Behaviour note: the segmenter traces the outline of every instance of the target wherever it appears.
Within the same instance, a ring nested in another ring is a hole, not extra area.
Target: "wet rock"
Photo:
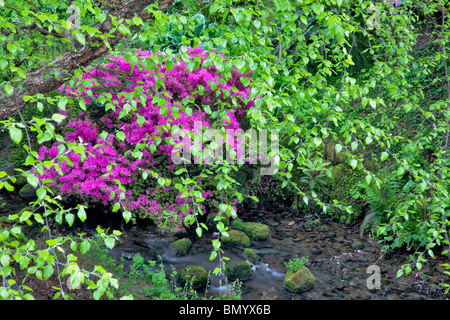
[[[192,241],[188,238],[182,238],[171,243],[170,246],[173,250],[174,249],[176,255],[179,256],[186,255],[192,246]]]
[[[319,255],[324,251],[320,248],[313,248],[312,253],[315,255]]]
[[[228,232],[229,237],[223,237],[221,238],[224,245],[231,246],[231,247],[236,246],[241,246],[246,248],[250,247],[250,239],[244,232],[237,230],[231,230],[229,231]]]
[[[175,235],[176,237],[182,239],[180,238],[184,238],[187,237],[189,233],[188,232],[187,230],[183,229],[180,230],[175,233]]]
[[[327,238],[335,238],[336,236],[335,232],[331,231],[329,232],[324,236]]]
[[[256,240],[266,240],[269,236],[269,232],[270,230],[268,226],[264,224],[255,222],[242,222],[242,220],[236,220],[232,225],[233,228],[240,231],[244,232],[249,238]]]
[[[304,292],[310,290],[314,286],[315,280],[314,276],[307,267],[302,267],[294,272],[290,271],[287,272],[284,279],[284,285],[287,290],[294,293],[299,293]]]
[[[251,268],[251,263],[242,260],[237,262],[231,263],[226,266],[226,270],[227,276],[230,281],[234,281],[238,279],[241,281],[246,281],[252,279],[254,275]]]
[[[179,280],[183,285],[188,286],[195,290],[199,289],[206,286],[208,281],[208,274],[206,270],[200,266],[190,265],[178,271]]]
[[[175,237],[166,237],[149,232],[145,232],[135,237],[137,238],[134,239],[134,243],[141,246],[151,249],[159,251],[162,251],[170,245],[170,243],[174,242],[176,239]]]
[[[32,186],[30,184],[26,184],[25,186],[20,189],[19,194],[20,198],[21,198],[24,200],[33,200],[37,199],[36,193],[36,189]]]
[[[276,219],[273,220],[268,223],[268,224],[273,227],[277,227],[282,223],[278,220],[274,220]]]

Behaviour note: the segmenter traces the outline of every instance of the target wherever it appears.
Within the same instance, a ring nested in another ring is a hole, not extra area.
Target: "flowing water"
[[[261,222],[270,225],[270,237],[263,241],[252,241],[251,247],[262,259],[251,267],[255,276],[251,279],[242,283],[242,298],[255,300],[268,299],[280,299],[284,300],[299,299],[317,300],[324,299],[374,299],[393,300],[432,299],[442,298],[443,289],[434,283],[444,280],[442,270],[437,270],[443,261],[432,261],[418,274],[413,274],[400,278],[396,278],[397,271],[403,263],[407,262],[408,255],[399,253],[387,255],[381,258],[381,245],[367,237],[360,237],[359,232],[334,223],[324,222],[328,230],[324,230],[318,227],[313,230],[305,230],[303,219],[287,213],[256,211],[250,211],[241,216],[244,221]],[[174,268],[178,270],[189,265],[197,265],[213,271],[218,265],[217,259],[213,261],[209,260],[212,249],[211,239],[214,233],[206,234],[200,239],[192,235],[193,245],[187,256],[177,256],[168,246],[174,239],[170,237],[166,238],[150,231],[140,232],[136,231],[110,253],[117,257],[124,254],[131,256],[137,252],[147,258],[160,256],[164,265],[170,270]],[[306,256],[309,260],[308,267],[315,277],[315,285],[310,291],[298,294],[290,293],[284,286],[284,279],[287,269],[285,264],[291,259]],[[213,296],[228,291],[232,284],[224,282],[224,277],[211,276],[211,282],[207,292]],[[234,261],[245,259],[241,250],[225,248],[224,255]],[[373,266],[379,267],[380,275],[379,288],[369,286],[376,284],[368,267]]]
[[[401,265],[408,261],[408,252],[397,252],[382,256],[380,244],[366,236],[360,237],[358,228],[350,229],[336,223],[321,221],[321,226],[313,229],[306,229],[304,216],[292,214],[281,209],[274,209],[269,211],[251,210],[239,215],[245,221],[265,222],[270,228],[270,237],[263,241],[252,241],[251,247],[262,259],[251,267],[254,274],[252,279],[241,283],[242,299],[262,300],[267,299],[280,299],[284,300],[299,299],[315,300],[326,299],[393,299],[397,300],[426,299],[439,299],[446,298],[439,283],[449,281],[440,264],[447,262],[440,257],[425,264],[422,272],[397,278],[396,274]],[[120,242],[110,252],[111,256],[118,258],[125,257],[129,264],[135,254],[139,254],[147,261],[161,258],[168,274],[174,269],[178,270],[189,265],[198,265],[212,271],[219,265],[217,259],[213,261],[209,260],[212,249],[211,241],[214,236],[212,230],[199,238],[194,234],[189,235],[194,244],[186,256],[176,256],[168,245],[177,238],[159,234],[150,228],[127,227]],[[307,266],[315,277],[314,287],[306,293],[294,294],[285,289],[283,282],[287,269],[285,264],[291,259],[306,256],[309,260]],[[224,275],[215,277],[211,272],[210,284],[207,289],[207,294],[214,296],[228,292],[233,283],[225,283]],[[376,265],[380,271],[380,288],[370,288],[368,284],[377,284],[371,280],[372,273],[368,271],[368,267]],[[224,255],[234,261],[245,259],[241,250],[234,250],[224,247]],[[2,209],[0,213],[6,214],[11,210],[11,205]],[[21,205],[16,198],[13,205]]]

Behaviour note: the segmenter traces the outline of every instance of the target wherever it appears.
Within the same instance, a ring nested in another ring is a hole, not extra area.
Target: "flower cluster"
[[[192,70],[183,60],[158,63],[153,70],[147,70],[141,66],[146,63],[133,65],[123,57],[108,57],[109,63],[88,70],[78,82],[78,87],[63,86],[59,89],[70,97],[81,98],[88,104],[100,98],[102,94],[98,88],[105,88],[115,108],[111,109],[97,121],[90,119],[89,112],[81,112],[75,117],[67,117],[65,137],[68,142],[81,142],[86,146],[84,155],[74,152],[68,153],[67,158],[58,163],[63,175],[59,177],[55,167],[48,168],[40,178],[53,178],[53,187],[58,189],[61,193],[77,195],[87,200],[101,201],[105,204],[120,202],[123,208],[131,211],[140,210],[157,220],[169,218],[179,228],[183,227],[183,218],[189,211],[180,213],[180,205],[187,200],[176,195],[174,203],[160,203],[156,197],[154,190],[161,187],[157,185],[149,188],[141,194],[133,194],[131,187],[142,170],[150,169],[159,163],[161,157],[165,157],[171,169],[175,167],[169,158],[174,146],[166,142],[171,136],[170,126],[176,126],[187,131],[194,131],[194,123],[202,122],[203,127],[211,127],[213,122],[201,106],[215,107],[218,101],[230,101],[234,98],[238,102],[237,107],[228,109],[228,117],[222,124],[227,129],[238,129],[240,125],[235,116],[245,113],[246,108],[253,107],[253,101],[249,99],[250,87],[242,85],[241,77],[251,78],[251,74],[239,74],[235,68],[226,81],[215,66],[203,67],[204,62],[210,54],[199,47],[189,49],[187,53],[192,61],[196,60],[201,62],[198,68]],[[58,154],[58,143],[52,146],[42,146],[39,152],[39,159],[55,158]],[[142,61],[152,58],[153,52],[139,50],[135,55]],[[185,98],[191,99],[192,112],[183,111],[181,107]],[[124,116],[123,111],[135,100],[136,111],[130,111]],[[156,96],[163,97],[166,103],[162,105],[154,100]],[[138,91],[141,95],[131,99],[125,95]],[[124,139],[118,139],[115,134],[118,130],[124,133]],[[141,153],[140,157],[129,156],[134,150]],[[203,197],[213,197],[210,192],[206,191]],[[158,146],[156,150],[149,148],[153,144]],[[68,116],[68,111],[59,111]],[[165,209],[166,213],[163,218],[161,213]],[[106,131],[107,135],[99,133]]]

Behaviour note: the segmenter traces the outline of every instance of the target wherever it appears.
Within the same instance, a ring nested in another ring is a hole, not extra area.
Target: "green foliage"
[[[206,3],[188,0],[177,3],[176,9],[161,12],[154,5],[148,9],[154,18],[143,23],[137,19],[130,19],[126,25],[111,18],[118,31],[130,35],[117,48],[120,53],[134,46],[162,52],[170,56],[175,52],[183,54],[188,46],[200,46],[221,52],[205,62],[230,78],[233,68],[244,74],[252,70],[251,97],[255,104],[246,114],[248,127],[259,129],[277,128],[280,132],[279,169],[273,180],[279,182],[281,197],[292,198],[293,206],[316,214],[325,213],[342,222],[353,223],[359,216],[364,200],[369,205],[377,222],[376,237],[385,244],[384,250],[393,250],[405,246],[414,250],[411,260],[400,269],[399,275],[421,268],[429,257],[449,254],[450,202],[449,155],[450,83],[448,79],[448,61],[450,20],[444,0],[405,2],[395,8],[384,0],[376,3],[380,13],[375,26],[367,23],[375,18],[368,8],[373,2],[364,0],[314,1],[249,1],[217,0]],[[58,158],[67,159],[67,153],[72,150],[82,157],[84,153],[83,142],[68,144],[52,111],[69,103],[67,97],[37,94],[24,99],[42,113],[1,120],[0,128],[15,143],[13,160],[21,175],[37,190],[38,200],[32,204],[34,209],[10,216],[8,226],[0,225],[0,257],[3,285],[0,289],[2,299],[32,299],[32,291],[23,285],[16,289],[14,261],[29,277],[45,280],[52,275],[69,276],[72,286],[87,284],[96,300],[118,286],[111,274],[98,265],[88,272],[77,264],[76,250],[63,250],[63,244],[76,243],[82,256],[89,247],[89,239],[81,235],[53,237],[46,223],[72,226],[76,218],[85,222],[85,204],[65,209],[52,189],[41,185],[37,176],[46,167],[54,165],[54,160],[40,161],[35,146],[49,142],[61,142]],[[107,40],[111,36],[92,29],[94,22],[103,22],[107,15],[91,1],[76,1],[82,17],[81,28],[74,30],[67,22],[67,2],[37,1],[37,7],[30,1],[11,1],[7,5],[19,10],[8,8],[0,0],[0,95],[15,96],[30,70],[47,64],[66,50],[76,50],[76,43],[64,36],[69,30],[78,43],[85,44],[87,34]],[[158,178],[173,177],[179,192],[194,195],[200,204],[204,200],[200,192],[211,188],[220,202],[208,206],[229,216],[236,216],[232,201],[243,196],[235,191],[235,174],[243,167],[232,164],[216,164],[206,168],[192,168],[175,175],[163,165],[154,169]],[[50,235],[38,247],[35,240],[23,236],[23,224],[35,224]],[[200,236],[206,228],[199,219],[202,215],[195,200],[192,205],[196,212],[188,220]],[[0,171],[0,187],[12,192],[17,178]],[[107,247],[112,247],[119,235],[99,229],[98,234]],[[156,197],[170,203],[174,195],[157,189]],[[426,45],[420,44],[418,30],[431,30]],[[232,233],[222,224],[217,224],[224,243]],[[214,241],[212,258],[221,256],[220,242]],[[144,190],[147,186],[143,176],[133,192]],[[262,184],[265,178],[252,175],[256,184]],[[154,279],[162,286],[166,286],[159,273]],[[20,28],[35,21],[38,28]],[[205,177],[203,186],[195,182],[201,176]],[[65,298],[63,290],[59,288],[57,298]],[[81,68],[75,71],[73,81],[82,72]],[[75,103],[75,113],[84,107]],[[328,171],[331,152],[333,168]],[[125,117],[131,117],[135,109],[131,109]],[[70,254],[58,257],[60,250]],[[260,194],[270,194],[269,188]]]
[[[300,258],[296,256],[295,258],[291,259],[286,263],[285,264],[289,272],[295,272],[300,269],[304,268],[307,263],[309,263],[309,259],[306,257],[302,257]]]

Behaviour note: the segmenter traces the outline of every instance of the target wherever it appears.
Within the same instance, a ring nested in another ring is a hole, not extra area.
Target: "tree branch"
[[[92,61],[106,54],[109,50],[102,39],[86,35],[86,45],[78,50],[68,51],[64,52],[61,56],[44,66],[27,73],[27,77],[21,83],[23,89],[17,91],[17,95],[7,96],[0,97],[0,119],[5,119],[17,113],[17,105],[21,109],[25,106],[24,96],[32,96],[39,93],[44,94],[52,91],[60,87],[64,82],[66,77],[73,75],[75,71],[81,67],[89,66]],[[150,13],[143,10],[155,1],[143,0],[130,0],[125,2],[120,8],[112,13],[118,20],[123,19],[129,19],[134,16],[138,16],[144,21],[152,18]],[[114,27],[111,22],[111,18],[109,16],[102,24],[98,23],[91,27],[99,29],[103,33],[107,33]],[[117,32],[113,38],[108,38],[109,47],[113,48],[123,37],[122,34]],[[159,10],[171,7],[174,0],[159,0]],[[0,87],[0,95],[4,94],[4,89]],[[57,79],[55,73],[60,76]],[[15,100],[17,96],[17,104]]]

